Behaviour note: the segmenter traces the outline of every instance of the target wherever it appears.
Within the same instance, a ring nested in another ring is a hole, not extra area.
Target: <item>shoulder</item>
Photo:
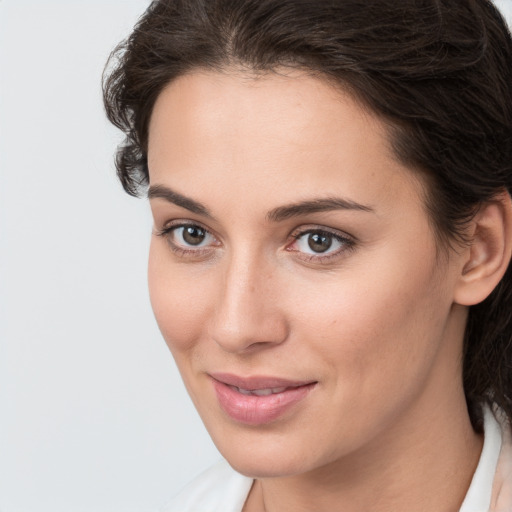
[[[233,470],[226,461],[221,461],[202,473],[187,485],[183,489],[173,500],[160,510],[160,512],[241,512],[253,482],[251,478],[246,477]]]

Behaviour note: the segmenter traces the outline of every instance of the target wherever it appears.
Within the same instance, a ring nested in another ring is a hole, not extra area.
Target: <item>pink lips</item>
[[[220,373],[210,374],[220,406],[225,413],[235,421],[249,425],[259,425],[271,422],[276,419],[298,402],[305,398],[315,385],[315,381],[291,381],[279,378],[258,376],[245,378],[230,374]]]

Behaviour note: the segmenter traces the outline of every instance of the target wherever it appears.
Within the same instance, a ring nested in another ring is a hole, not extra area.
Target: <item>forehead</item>
[[[328,191],[355,196],[366,204],[378,201],[382,195],[396,195],[398,182],[406,182],[418,191],[418,183],[412,172],[397,161],[391,149],[385,124],[345,92],[318,78],[299,71],[275,72],[262,75],[197,71],[181,77],[169,84],[160,95],[155,105],[149,129],[148,159],[151,184],[194,187],[200,195],[208,193],[208,197],[215,198],[215,184],[225,184],[234,192],[238,183],[239,193],[258,188],[262,199],[278,195],[284,202],[302,196],[324,194]]]
[[[353,100],[344,90],[330,85],[327,81],[298,70],[274,71],[263,74],[245,73],[240,71],[212,72],[198,70],[180,77],[169,84],[157,98],[149,128],[150,142],[161,135],[161,127],[171,131],[179,122],[179,130],[184,136],[193,135],[204,137],[205,142],[214,137],[218,143],[220,137],[228,138],[243,135],[261,136],[265,131],[267,141],[271,139],[287,143],[313,147],[330,143],[342,137],[352,137],[358,127],[378,131],[383,137],[380,142],[385,142],[386,131],[378,119]],[[359,121],[353,129],[339,131],[347,117]],[[334,137],[325,138],[328,133]]]

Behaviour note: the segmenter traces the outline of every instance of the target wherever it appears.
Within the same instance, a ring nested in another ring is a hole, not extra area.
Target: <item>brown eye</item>
[[[197,246],[201,244],[205,239],[207,234],[205,230],[198,226],[185,226],[179,229],[183,230],[182,231],[181,235],[185,243],[193,246]]]
[[[172,226],[163,230],[160,235],[165,237],[171,246],[184,249],[185,250],[194,251],[212,246],[217,246],[218,242],[212,233],[199,225],[191,224],[182,225]]]
[[[329,234],[325,233],[310,233],[307,239],[308,245],[311,250],[316,253],[322,253],[328,250],[332,246],[333,240],[333,236]]]
[[[308,261],[313,261],[326,262],[339,257],[346,255],[348,251],[355,247],[355,241],[347,236],[340,232],[332,232],[326,229],[306,229],[298,233],[291,235],[296,239],[294,243],[286,248],[290,251],[296,252],[297,256]]]
[[[182,223],[168,226],[160,231],[155,233],[156,235],[164,238],[170,248],[179,258],[186,259],[190,259],[190,261],[202,261],[215,253],[215,249],[222,246],[213,233],[200,225],[192,223]]]

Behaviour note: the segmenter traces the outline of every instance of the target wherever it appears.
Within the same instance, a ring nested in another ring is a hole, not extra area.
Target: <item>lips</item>
[[[240,377],[232,374],[218,373],[211,374],[213,386],[221,408],[230,418],[237,422],[249,425],[262,425],[276,420],[291,408],[303,400],[316,385],[316,381],[293,381],[281,378],[260,376],[250,377]]]

